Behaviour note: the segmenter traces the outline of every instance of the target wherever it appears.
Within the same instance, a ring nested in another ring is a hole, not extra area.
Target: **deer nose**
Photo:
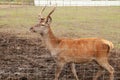
[[[32,28],[31,26],[30,31],[33,32],[33,27]]]
[[[30,29],[31,32],[36,32],[32,26]]]
[[[33,30],[33,26],[32,28],[31,26],[30,31]]]

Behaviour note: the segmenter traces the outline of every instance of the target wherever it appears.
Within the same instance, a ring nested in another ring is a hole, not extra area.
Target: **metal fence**
[[[79,0],[34,0],[35,7],[36,6],[42,6],[47,5],[51,6],[52,5],[57,4],[57,6],[120,6],[120,0],[116,1],[107,1],[109,0],[101,1],[93,1],[87,0],[83,1]]]

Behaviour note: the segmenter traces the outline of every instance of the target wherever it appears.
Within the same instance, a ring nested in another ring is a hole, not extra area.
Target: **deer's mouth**
[[[35,33],[37,31],[34,30],[32,30],[30,31]]]

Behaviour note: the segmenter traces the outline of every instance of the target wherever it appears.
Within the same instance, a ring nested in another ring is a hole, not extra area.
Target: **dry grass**
[[[52,29],[54,32],[56,36],[65,37],[75,38],[86,37],[99,37],[107,39],[111,41],[115,44],[116,48],[120,48],[120,22],[120,17],[119,10],[120,12],[120,7],[58,7],[54,14],[52,16],[53,18]],[[24,37],[33,37],[36,35],[32,36],[30,35],[33,35],[29,32],[29,28],[33,25],[37,23],[38,23],[38,15],[41,9],[41,7],[25,6],[24,7],[16,8],[0,8],[0,32],[4,32],[16,34],[19,36]],[[47,14],[51,9],[51,7],[46,10],[44,15],[48,15]],[[38,37],[37,35],[36,37]]]

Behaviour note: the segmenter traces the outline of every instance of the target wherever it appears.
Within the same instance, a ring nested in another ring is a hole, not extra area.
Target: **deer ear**
[[[50,15],[48,18],[47,16],[46,22],[47,24],[51,24],[52,23],[52,19]]]

